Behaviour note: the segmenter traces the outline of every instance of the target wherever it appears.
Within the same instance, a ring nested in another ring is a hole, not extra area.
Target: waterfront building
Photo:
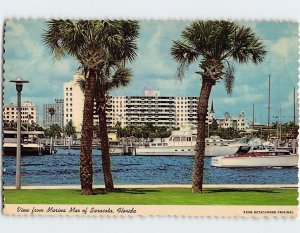
[[[37,123],[37,106],[33,104],[33,103],[29,101],[26,101],[21,104],[21,123],[26,123],[30,124],[33,123]],[[7,122],[11,122],[12,121],[17,122],[17,114],[18,116],[17,105],[15,104],[11,103],[3,106],[3,120]]]
[[[81,73],[77,72],[73,77],[73,80],[69,82],[64,83],[63,89],[64,93],[64,113],[63,117],[64,121],[64,125],[65,125],[71,120],[72,120],[74,125],[76,128],[77,132],[81,132],[82,119],[83,111],[84,95],[77,82],[79,79],[83,77]]]
[[[144,96],[110,96],[108,103],[107,113],[108,119],[108,126],[113,127],[118,122],[120,122],[122,127],[129,125],[143,125],[147,123],[151,123],[155,126],[165,126],[169,128],[180,127],[181,125],[192,124],[197,124],[197,109],[198,97],[184,97],[164,96],[160,96],[160,92],[156,90],[145,90]]]
[[[169,128],[176,128],[185,125],[197,124],[197,115],[198,97],[161,96],[159,90],[145,90],[144,95],[138,96],[109,96],[108,98],[106,114],[107,116],[107,125],[109,129],[115,126],[117,122],[120,122],[122,127],[130,125],[143,125],[147,123],[151,123],[155,126],[165,126]],[[84,96],[77,82],[78,79],[82,77],[80,73],[76,73],[73,77],[73,80],[64,84],[64,124],[71,120],[72,120],[78,132],[81,131]],[[234,127],[238,130],[243,130],[249,127],[243,111],[238,117],[227,117],[223,119],[217,119],[214,111],[214,107],[212,102],[208,117],[208,123],[211,124],[215,118],[222,128]],[[94,126],[98,125],[98,116],[94,115]]]
[[[218,126],[221,128],[233,128],[238,131],[245,130],[249,129],[249,123],[248,125],[246,118],[245,113],[246,112],[242,111],[241,112],[239,115],[235,116],[229,116],[231,115],[227,112],[224,113],[224,117],[222,118],[217,119]]]
[[[55,99],[55,103],[45,104],[43,106],[43,126],[46,128],[50,127],[50,125],[55,124],[57,124],[62,127],[64,126],[64,99]],[[52,109],[50,108],[54,109],[54,113],[52,116],[49,110]]]

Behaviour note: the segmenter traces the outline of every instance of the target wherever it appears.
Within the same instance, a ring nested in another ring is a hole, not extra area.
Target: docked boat
[[[256,146],[241,146],[237,152],[232,155],[223,156],[219,157],[212,158],[211,165],[215,167],[226,167],[230,168],[241,167],[294,167],[298,166],[299,154],[294,154],[287,150],[271,149],[266,148],[264,145],[258,145]]]
[[[38,137],[44,135],[44,131],[21,131],[21,155],[39,155],[47,153],[47,149],[38,141]],[[16,155],[17,145],[17,131],[15,130],[5,130],[4,128],[3,133],[3,154],[6,155]]]
[[[195,155],[196,137],[196,129],[186,128],[182,128],[181,130],[173,131],[170,137],[166,138],[156,138],[146,146],[130,147],[129,150],[132,155],[170,155],[193,156]],[[205,156],[222,156],[232,154],[236,152],[241,145],[248,145],[248,141],[244,139],[239,141],[223,139],[218,136],[213,136],[205,139]]]

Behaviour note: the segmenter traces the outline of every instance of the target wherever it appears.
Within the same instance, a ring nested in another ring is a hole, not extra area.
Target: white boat
[[[215,167],[226,167],[230,168],[241,167],[294,167],[298,166],[299,154],[292,154],[289,150],[268,149],[263,145],[259,145],[257,146],[241,146],[238,151],[234,154],[225,156],[217,157],[212,158],[211,165]]]
[[[150,142],[148,146],[141,146],[134,148],[130,148],[133,155],[172,155],[193,156],[195,155],[196,135],[196,130],[192,130],[189,128],[184,128],[177,131],[173,131],[171,136],[168,138],[157,138]],[[205,156],[222,156],[232,154],[236,152],[241,145],[245,145],[248,143],[245,141],[239,141],[223,139],[217,136],[213,136],[205,139]]]
[[[38,141],[38,136],[44,135],[44,131],[21,131],[21,155],[40,155],[45,153],[45,150],[44,145],[39,142]],[[4,136],[3,141],[3,154],[6,155],[16,155],[17,145],[17,132],[14,128],[14,130],[5,130],[4,128],[3,133]]]

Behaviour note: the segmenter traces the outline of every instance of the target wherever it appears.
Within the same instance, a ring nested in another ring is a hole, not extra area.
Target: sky
[[[252,122],[252,105],[255,104],[255,121],[261,123],[267,123],[268,87],[268,76],[271,75],[271,122],[275,122],[281,114],[281,122],[293,121],[293,87],[297,92],[299,58],[298,24],[290,22],[252,22],[236,22],[242,25],[250,27],[266,46],[267,54],[263,62],[259,65],[235,63],[235,79],[232,95],[227,95],[223,81],[216,84],[213,88],[210,99],[214,104],[214,109],[218,118],[223,116],[224,112],[228,112],[233,116],[245,111],[248,120]],[[63,98],[63,83],[73,79],[73,75],[77,70],[80,64],[73,58],[67,56],[59,60],[54,60],[46,47],[42,42],[42,32],[47,28],[44,20],[8,20],[5,26],[4,42],[4,104],[16,103],[16,94],[15,85],[7,81],[20,77],[31,82],[23,86],[22,101],[28,100],[37,105],[39,110],[39,121],[42,122],[42,114],[43,104],[53,103],[55,99]],[[192,21],[155,21],[140,21],[140,36],[138,40],[138,56],[130,65],[133,72],[132,83],[127,87],[114,91],[110,95],[143,95],[145,89],[160,90],[161,96],[199,96],[201,85],[201,78],[196,72],[199,65],[197,61],[188,68],[184,79],[180,82],[176,76],[177,63],[171,58],[170,51],[172,41],[180,39],[181,33]]]

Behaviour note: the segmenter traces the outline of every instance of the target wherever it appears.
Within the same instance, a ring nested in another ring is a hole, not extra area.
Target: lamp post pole
[[[9,82],[13,82],[16,83],[17,97],[17,107],[18,111],[17,122],[17,141],[16,160],[16,189],[21,189],[21,94],[23,86],[23,83],[28,83],[29,81],[24,80],[21,78],[17,78],[16,80],[12,80]]]

